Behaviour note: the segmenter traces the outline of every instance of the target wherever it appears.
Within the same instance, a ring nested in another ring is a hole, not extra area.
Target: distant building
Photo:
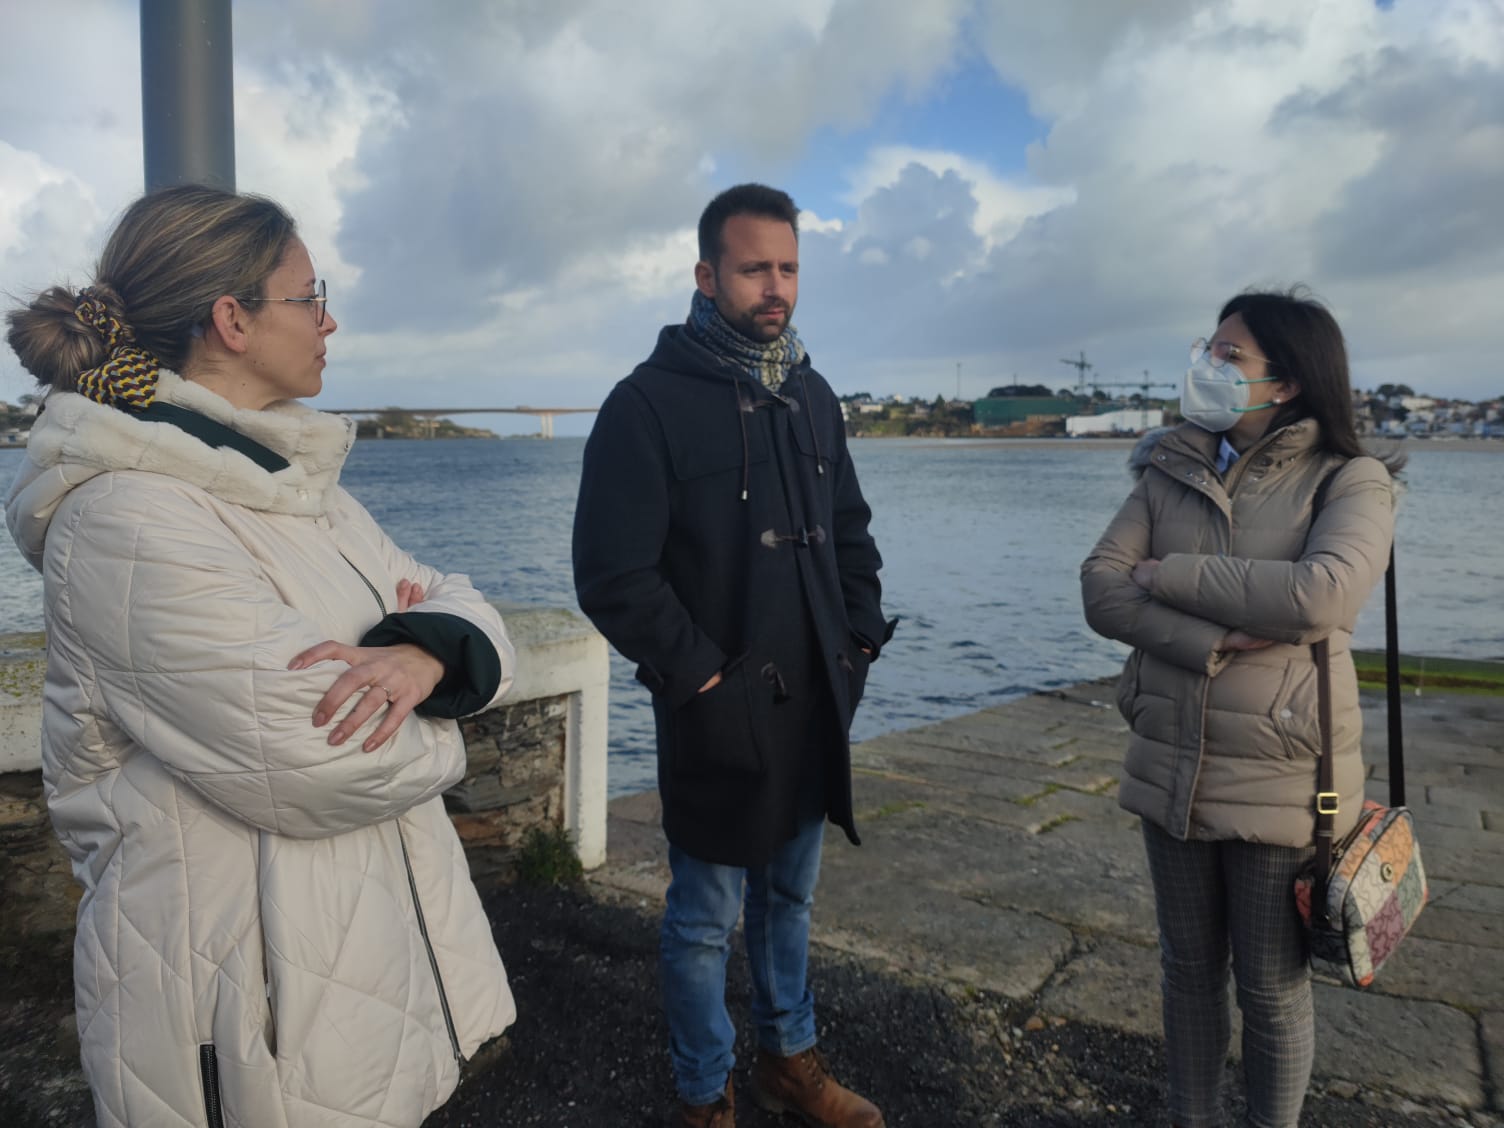
[[[1018,396],[988,397],[974,401],[972,407],[974,424],[982,428],[1008,428],[1026,422],[1061,421],[1077,412],[1081,406],[1080,401],[1070,397]]]
[[[1162,426],[1166,423],[1166,410],[1158,407],[1123,409],[1092,415],[1072,415],[1065,420],[1067,436],[1131,434],[1139,434],[1150,429]]]

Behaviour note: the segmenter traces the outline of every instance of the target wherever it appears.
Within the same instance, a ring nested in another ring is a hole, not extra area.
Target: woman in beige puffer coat
[[[1171,1116],[1177,1128],[1221,1124],[1219,1090],[1230,1033],[1226,985],[1230,956],[1237,971],[1250,1124],[1263,1128],[1294,1128],[1309,1078],[1314,1040],[1308,965],[1291,883],[1312,851],[1319,735],[1312,641],[1330,641],[1338,835],[1354,825],[1363,796],[1360,708],[1349,645],[1355,618],[1386,566],[1392,540],[1394,491],[1388,466],[1363,454],[1355,435],[1345,348],[1339,328],[1323,306],[1297,293],[1245,293],[1224,306],[1213,341],[1196,343],[1182,398],[1187,424],[1166,433],[1148,453],[1141,478],[1081,568],[1085,613],[1093,630],[1133,646],[1119,685],[1118,704],[1132,731],[1124,766],[1119,803],[1142,818],[1160,927]]]
[[[337,481],[355,433],[351,421],[297,403],[320,390],[326,341],[336,326],[290,218],[272,202],[194,186],[153,193],[130,207],[107,243],[92,285],[79,293],[57,286],[10,315],[10,345],[49,391],[6,505],[10,532],[43,576],[48,647],[43,730],[44,786],[52,820],[82,886],[73,969],[81,1053],[101,1128],[192,1125],[198,1128],[413,1128],[454,1089],[463,1059],[515,1018],[508,982],[441,793],[465,773],[464,748],[454,718],[495,704],[511,683],[515,656],[500,618],[463,576],[442,574],[402,553]]]

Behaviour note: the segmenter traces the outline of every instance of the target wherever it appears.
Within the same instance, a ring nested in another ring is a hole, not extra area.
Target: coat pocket
[[[871,665],[871,658],[860,647],[854,645],[850,650],[837,653],[837,666],[846,673],[848,685],[848,714],[847,721],[849,725],[863,696]]]
[[[1270,722],[1278,736],[1285,757],[1289,759],[1314,759],[1320,756],[1320,732],[1314,663],[1308,661],[1292,660],[1286,664],[1278,691],[1268,714]]]
[[[767,708],[771,706],[771,691],[760,682],[749,678],[747,661],[743,660],[723,670],[721,682],[713,688],[698,694],[672,714],[674,766],[677,772],[686,776],[702,776],[732,773],[752,776],[762,773],[766,742]]]
[[[819,473],[825,473],[832,463],[832,456],[837,447],[837,437],[833,432],[816,436],[814,428],[821,425],[816,421],[796,418],[791,421],[791,428],[796,448],[805,457],[818,462],[821,468]]]

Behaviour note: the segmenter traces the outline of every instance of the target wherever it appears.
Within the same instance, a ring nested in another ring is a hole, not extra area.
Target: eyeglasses
[[[327,293],[325,281],[321,279],[317,282],[315,295],[304,297],[282,298],[260,297],[242,297],[238,299],[243,303],[248,302],[283,302],[313,305],[316,324],[319,328],[324,324],[327,299]]]
[[[1192,342],[1190,349],[1190,359],[1193,364],[1198,363],[1209,354],[1209,364],[1215,369],[1220,369],[1229,363],[1237,364],[1242,359],[1260,360],[1272,366],[1277,363],[1263,357],[1244,350],[1229,342],[1220,340],[1209,343],[1205,338],[1199,338]]]

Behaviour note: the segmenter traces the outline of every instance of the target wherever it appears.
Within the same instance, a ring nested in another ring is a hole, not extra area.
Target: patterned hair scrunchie
[[[156,356],[135,344],[135,335],[131,326],[109,312],[105,302],[87,287],[78,294],[74,312],[76,317],[100,336],[111,354],[102,366],[81,373],[77,380],[77,391],[87,398],[106,406],[142,410],[154,401],[160,366]]]

